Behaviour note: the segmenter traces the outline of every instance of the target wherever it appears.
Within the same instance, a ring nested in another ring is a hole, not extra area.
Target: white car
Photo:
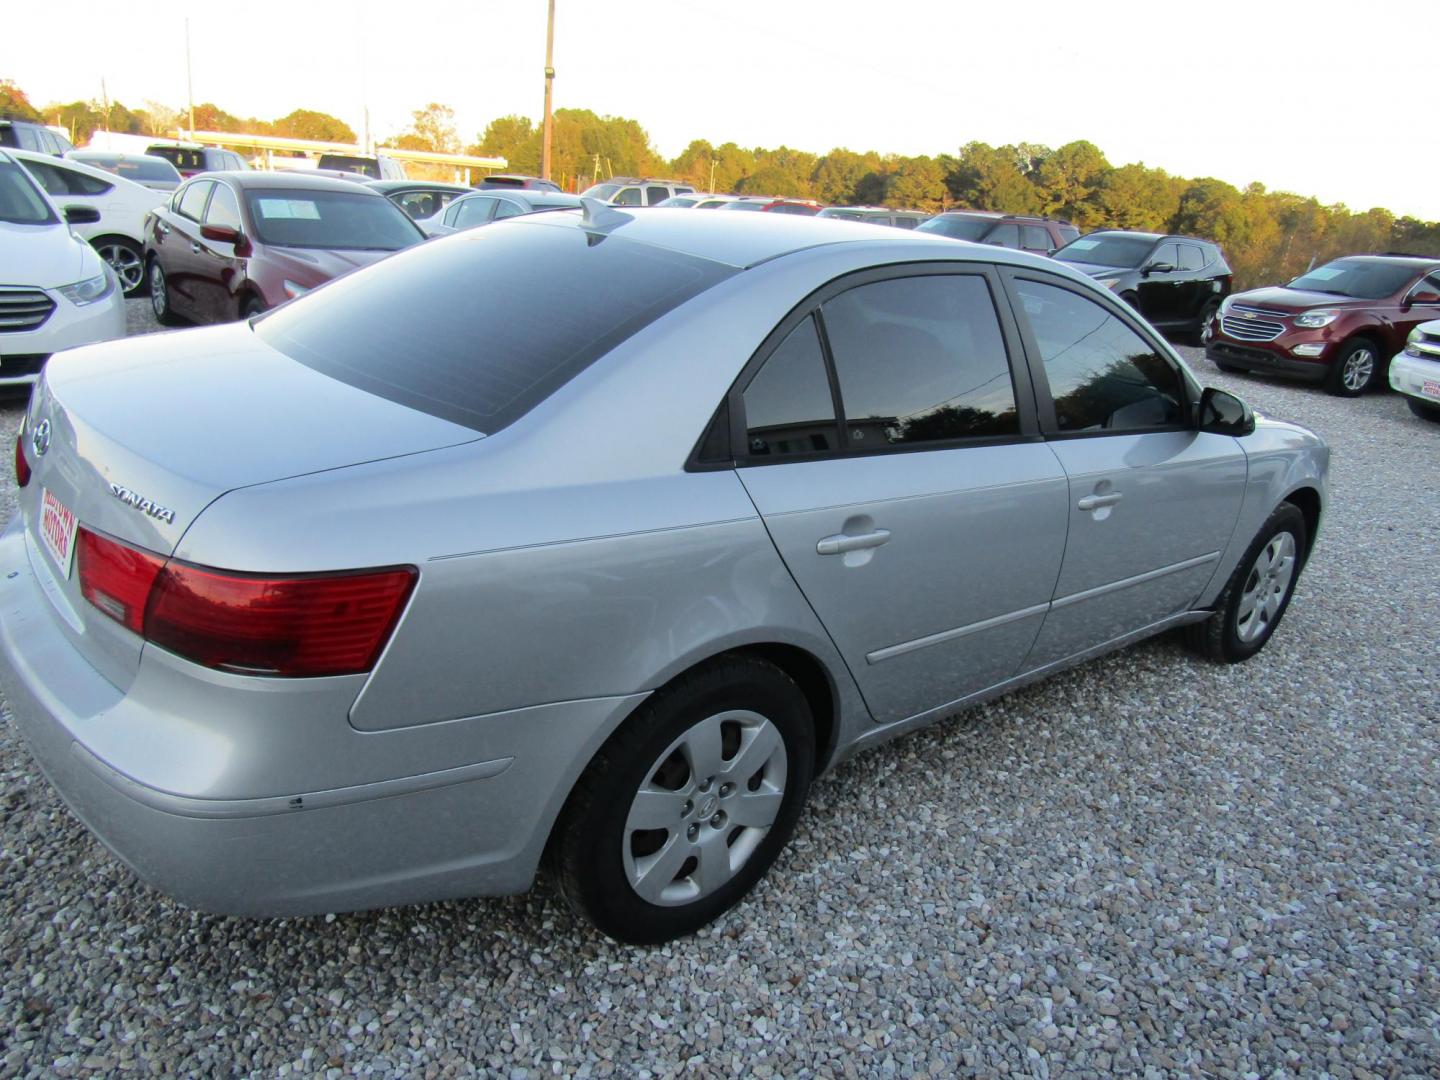
[[[114,270],[127,296],[139,296],[145,287],[143,254],[145,217],[150,211],[168,199],[168,195],[79,161],[57,158],[33,152],[16,150],[10,152],[40,184],[55,203],[61,206],[76,205],[93,207],[101,215],[97,222],[76,225],[74,231],[91,244]]]
[[[0,387],[30,385],[50,355],[65,349],[125,336],[125,304],[113,270],[88,243],[72,232],[66,217],[92,221],[99,216],[92,207],[73,206],[68,213],[58,209],[10,151],[0,151]]]
[[[1420,324],[1410,331],[1405,349],[1392,359],[1389,368],[1389,378],[1392,389],[1405,396],[1412,413],[1425,419],[1440,422],[1440,319]]]

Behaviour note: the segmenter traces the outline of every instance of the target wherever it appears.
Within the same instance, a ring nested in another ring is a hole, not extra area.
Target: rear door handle
[[[1094,494],[1083,497],[1077,501],[1077,507],[1083,511],[1088,511],[1110,506],[1122,500],[1122,494],[1118,492],[1113,492],[1101,495]]]
[[[815,547],[819,555],[833,555],[881,546],[889,540],[891,535],[890,530],[878,529],[871,532],[855,535],[837,534],[820,539]]]

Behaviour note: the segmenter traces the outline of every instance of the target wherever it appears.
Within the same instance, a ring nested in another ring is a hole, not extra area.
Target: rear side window
[[[458,229],[470,228],[487,223],[492,220],[496,209],[497,200],[490,197],[472,197],[461,202],[451,224]]]
[[[996,310],[985,280],[974,274],[900,278],[858,286],[825,303],[822,310],[836,370],[850,448],[862,451],[886,446],[1018,434],[1019,427],[1010,369]]]
[[[1028,251],[1047,252],[1051,249],[1051,241],[1049,232],[1043,226],[1025,225],[1023,229],[1022,241],[1024,249]]]
[[[520,216],[527,212],[522,206],[518,204],[505,199],[497,200],[498,203],[495,214],[495,220],[501,220],[516,216]]]
[[[1065,289],[1021,278],[1014,283],[1026,316],[1039,347],[1045,375],[1055,407],[1057,426],[1061,432],[1121,433],[1181,425],[1185,416],[1183,383],[1176,367],[1122,321],[1098,303]]]
[[[984,237],[985,244],[998,245],[1018,249],[1020,245],[1020,239],[1019,228],[1015,223],[998,225]]]
[[[720,264],[613,236],[603,237],[573,227],[527,222],[500,229],[483,229],[405,252],[369,269],[337,279],[320,290],[257,321],[253,331],[273,347],[309,367],[368,392],[485,433],[493,433],[512,423],[617,345],[674,308],[736,272]]]
[[[779,347],[773,352],[743,392],[747,434],[747,453],[755,459],[832,452],[839,448],[838,430],[828,376],[813,317],[808,317],[793,329]]]
[[[1199,246],[1188,244],[1179,244],[1179,269],[1186,271],[1199,271],[1205,266],[1205,254]]]

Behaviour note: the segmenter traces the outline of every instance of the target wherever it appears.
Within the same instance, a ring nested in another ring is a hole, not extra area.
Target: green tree
[[[971,142],[962,148],[959,159],[946,178],[947,187],[953,199],[963,207],[1021,214],[1038,212],[1041,208],[1040,193],[1020,166],[1021,154],[1012,146],[996,148],[982,142]]]
[[[818,159],[811,177],[811,189],[817,199],[830,204],[853,205],[862,202],[858,193],[865,177],[883,172],[882,158],[874,152],[857,153],[844,148],[837,148]]]
[[[1142,164],[1128,164],[1103,173],[1093,197],[1092,202],[1100,221],[1108,227],[1144,231],[1163,231],[1178,211],[1181,189],[1164,171],[1148,168]]]
[[[1103,153],[1091,142],[1080,140],[1062,146],[1045,156],[1033,174],[1040,194],[1040,208],[1044,213],[1067,218],[1083,230],[1104,224],[1105,214],[1096,201],[1103,178],[1112,169]]]
[[[15,82],[6,78],[0,78],[0,116],[35,122],[41,122],[43,118],[39,112],[30,102],[26,94]]]
[[[893,164],[885,198],[886,203],[897,207],[937,212],[944,208],[946,195],[945,174],[939,162],[928,156],[897,159]]]
[[[307,140],[352,143],[357,141],[356,134],[347,124],[335,117],[325,113],[306,109],[297,109],[271,124],[273,135]]]
[[[466,151],[475,155],[504,157],[508,163],[507,167],[510,171],[532,175],[539,174],[541,162],[541,133],[527,117],[511,115],[491,120],[477,142]]]
[[[458,153],[461,145],[455,126],[453,108],[433,102],[423,108],[413,111],[411,127],[392,140],[396,148],[443,153]]]

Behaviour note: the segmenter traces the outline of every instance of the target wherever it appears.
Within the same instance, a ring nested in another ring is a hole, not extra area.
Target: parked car
[[[395,204],[366,185],[306,174],[252,172],[208,174],[189,180],[146,220],[144,253],[150,299],[155,318],[163,324],[221,322],[249,318],[342,275],[423,240],[425,235]]]
[[[438,216],[418,223],[428,235],[438,236],[486,225],[492,222],[539,212],[566,209],[582,209],[581,197],[564,193],[524,189],[496,190],[470,193],[455,200]]]
[[[1440,320],[1419,324],[1410,331],[1404,351],[1393,358],[1389,366],[1389,382],[1395,391],[1405,396],[1410,410],[1421,418],[1440,422]]]
[[[1235,663],[1257,654],[1280,624],[1321,517],[1329,451],[1304,428],[1254,416],[1235,396],[1200,386],[1166,343],[1111,293],[1061,265],[1001,249],[781,216],[618,212],[589,205],[583,213],[540,214],[408,250],[248,323],[138,339],[60,357],[36,391],[18,447],[27,478],[0,547],[0,679],[13,721],[66,803],[144,878],[192,906],[249,915],[324,912],[525,890],[545,856],[565,898],[617,939],[652,943],[692,931],[740,900],[789,841],[813,777],[860,751],[1062,667],[1181,624],[1204,655]],[[46,425],[48,455],[28,440]],[[124,380],[95,377],[122,363]]]
[[[10,156],[21,164],[40,184],[56,203],[93,207],[98,212],[95,222],[73,225],[73,231],[91,244],[114,271],[126,297],[141,295],[145,286],[143,250],[146,216],[165,199],[164,194],[78,161],[25,151],[11,151]]]
[[[419,180],[372,180],[367,182],[369,186],[387,197],[424,228],[423,222],[434,219],[457,198],[470,193],[475,189],[463,185]]]
[[[1324,384],[1326,391],[1343,396],[1357,396],[1384,384],[1387,359],[1405,347],[1407,335],[1420,323],[1440,318],[1440,260],[1408,256],[1364,255],[1340,258],[1284,284],[1232,295],[1220,308],[1205,333],[1206,356],[1221,369],[1284,373]]]
[[[930,218],[920,226],[920,230],[956,239],[989,244],[1045,255],[1052,254],[1080,236],[1079,230],[1066,221],[1033,216],[1011,215],[996,212],[965,210],[943,212]]]
[[[550,180],[519,174],[488,174],[474,185],[476,189],[483,190],[501,188],[518,188],[531,190],[561,192],[562,190],[559,185]]]
[[[622,206],[653,206],[673,196],[694,191],[693,186],[677,181],[661,179],[617,177],[609,181],[593,185],[580,193],[582,197]]]
[[[92,247],[71,231],[99,218],[94,207],[67,204],[56,205],[10,151],[0,151],[0,388],[29,388],[52,353],[125,335],[125,306],[113,272]]]
[[[1054,254],[1056,260],[1070,264],[1112,290],[1158,328],[1200,336],[1231,291],[1233,274],[1218,244],[1190,237],[1103,229],[1073,241]]]
[[[112,173],[125,179],[157,191],[170,192],[179,186],[183,178],[175,167],[163,158],[143,153],[137,154],[88,149],[67,151],[65,158]]]
[[[0,148],[9,148],[32,151],[59,157],[73,149],[73,144],[65,136],[43,124],[16,119],[0,119]]]
[[[881,225],[887,225],[905,229],[914,229],[932,216],[922,211],[900,210],[876,206],[831,206],[820,210],[816,217],[829,218]]]
[[[221,171],[249,171],[251,167],[246,159],[236,152],[224,149],[184,143],[154,143],[145,150],[146,154],[164,159],[174,166],[183,178],[189,178],[206,172]]]
[[[737,196],[694,191],[665,199],[654,205],[664,208],[714,209],[726,202],[739,197]]]
[[[366,155],[360,154],[324,153],[319,156],[316,167],[321,170],[334,170],[360,174],[369,179],[382,180],[402,180],[407,178],[405,167],[400,161],[383,154]]]
[[[824,204],[813,200],[795,199],[766,196],[745,196],[723,203],[716,209],[728,211],[770,212],[800,216],[816,216],[823,208]]]

